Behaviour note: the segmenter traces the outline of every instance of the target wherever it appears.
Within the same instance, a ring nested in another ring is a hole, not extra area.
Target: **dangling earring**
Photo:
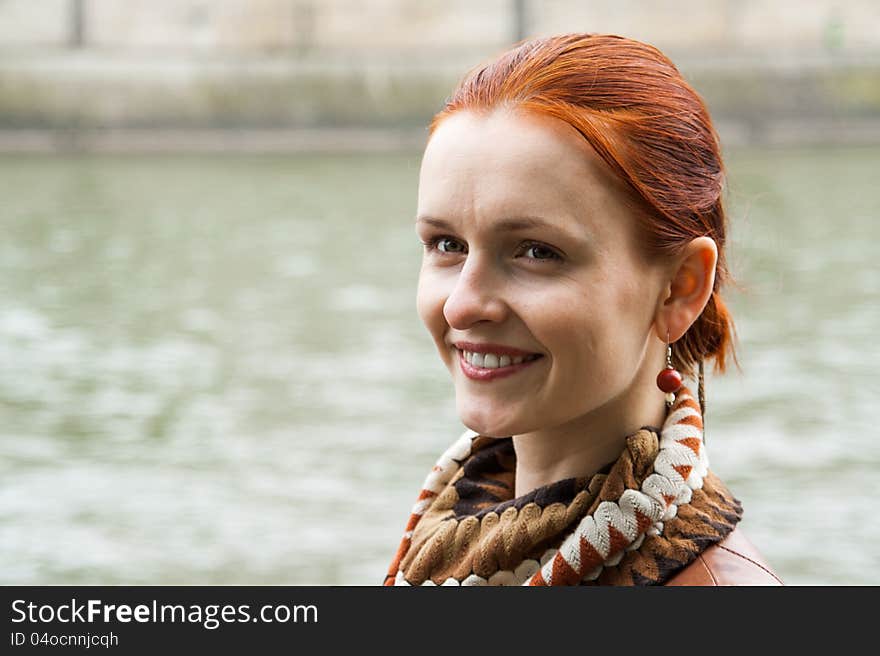
[[[666,393],[665,399],[667,408],[671,407],[675,398],[675,392],[679,390],[682,385],[682,375],[672,366],[672,350],[669,341],[669,334],[667,331],[667,341],[666,366],[657,376],[656,383],[660,390]]]
[[[706,413],[705,404],[704,379],[704,365],[702,357],[699,361],[698,380],[698,397],[701,415],[701,420],[703,428],[703,441],[705,445],[707,442],[705,424],[705,417]]]

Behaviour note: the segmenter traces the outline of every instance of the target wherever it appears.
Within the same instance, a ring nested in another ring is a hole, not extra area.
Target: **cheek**
[[[529,327],[536,339],[548,349],[555,362],[556,371],[563,386],[575,385],[579,388],[606,380],[615,375],[615,370],[628,347],[623,333],[628,325],[632,324],[632,306],[635,300],[628,297],[631,293],[616,285],[610,272],[602,274],[597,273],[588,279],[573,280],[571,284],[535,296],[536,300],[523,307],[523,316],[529,317]]]
[[[602,346],[607,354],[607,359],[614,361],[610,365],[620,370],[609,374],[614,378],[627,377],[640,368],[647,338],[653,318],[654,302],[650,290],[649,278],[633,266],[633,268],[622,267],[613,274],[614,282],[607,287],[606,310],[604,318],[605,333]]]
[[[631,270],[621,270],[617,275],[617,283],[613,289],[613,295],[609,300],[613,305],[614,315],[621,324],[628,327],[635,333],[640,333],[652,320],[655,300],[652,296],[651,278],[647,272],[636,274]]]
[[[561,373],[581,370],[591,358],[601,325],[601,312],[596,312],[604,301],[592,293],[588,293],[582,284],[546,289],[541,294],[532,294],[526,303],[520,304],[520,315],[526,322],[529,330],[538,342],[546,348]]]
[[[441,338],[445,330],[445,319],[443,313],[443,308],[446,298],[441,283],[423,270],[420,274],[418,281],[416,303],[418,315],[426,327],[436,339]]]

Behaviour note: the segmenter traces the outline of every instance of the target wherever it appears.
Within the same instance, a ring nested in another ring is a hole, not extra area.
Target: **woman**
[[[723,373],[734,324],[719,293],[729,274],[725,263],[726,219],[721,197],[724,175],[718,140],[704,104],[666,57],[650,45],[611,35],[571,34],[527,41],[467,75],[433,121],[420,172],[417,231],[425,247],[417,295],[418,311],[454,381],[458,413],[468,430],[439,459],[424,484],[386,578],[385,585],[527,585],[781,584],[736,525],[743,515],[740,503],[709,469],[703,439],[703,360],[712,358]],[[696,400],[681,378],[695,375],[699,386]]]

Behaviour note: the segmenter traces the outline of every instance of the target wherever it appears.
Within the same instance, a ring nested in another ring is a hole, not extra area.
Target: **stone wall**
[[[799,51],[879,52],[880,46],[880,4],[872,0],[578,0],[305,0],[0,0],[0,47],[66,47],[78,41],[84,48],[198,55],[226,53],[343,54],[423,53],[490,52],[517,39],[517,12],[522,11],[526,36],[573,31],[613,32],[650,42],[665,50],[725,53]]]
[[[27,130],[82,131],[136,129],[421,129],[465,71],[524,37],[575,31],[618,33],[652,43],[668,54],[705,98],[716,118],[734,139],[765,140],[788,130],[805,135],[848,135],[855,140],[880,140],[880,2],[869,0],[795,2],[791,0],[676,0],[654,1],[610,0],[323,0],[0,0],[0,131],[20,133]]]

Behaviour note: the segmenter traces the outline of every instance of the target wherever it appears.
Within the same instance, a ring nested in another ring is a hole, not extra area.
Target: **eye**
[[[525,245],[525,252],[529,258],[538,261],[543,261],[562,260],[562,257],[555,251],[549,247],[537,242],[527,242]]]
[[[464,247],[461,242],[448,236],[440,236],[422,242],[426,248],[427,251],[435,250],[442,253],[456,254],[457,253],[464,253]]]
[[[466,254],[466,246],[456,238],[444,235],[432,238],[422,242],[427,252],[447,255]],[[530,260],[537,262],[544,262],[561,261],[565,259],[554,249],[539,242],[524,242],[520,247],[520,253]]]

